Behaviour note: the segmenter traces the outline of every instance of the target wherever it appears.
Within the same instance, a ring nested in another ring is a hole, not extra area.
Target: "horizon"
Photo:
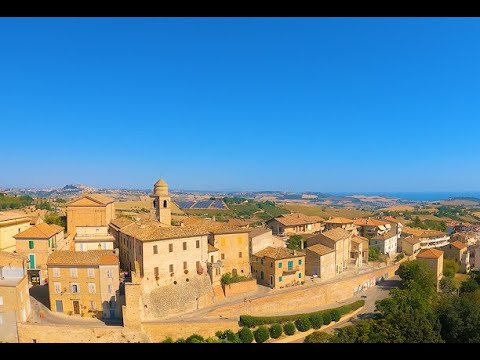
[[[480,168],[471,165],[477,163],[476,135],[480,127],[476,122],[480,114],[476,84],[480,78],[480,50],[477,45],[480,23],[472,18],[1,18],[0,39],[3,45],[0,96],[3,100],[0,116],[9,136],[2,138],[2,148],[9,151],[2,159],[1,188],[56,188],[73,183],[86,183],[95,188],[150,189],[158,178],[164,177],[173,189],[228,192],[267,191],[364,194],[411,193],[477,193]]]

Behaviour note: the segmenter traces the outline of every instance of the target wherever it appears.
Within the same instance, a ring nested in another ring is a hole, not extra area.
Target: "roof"
[[[31,217],[30,225],[36,225],[39,220],[41,221],[39,222],[43,222],[43,221],[39,215],[38,215],[34,217]]]
[[[430,238],[446,236],[447,234],[443,232],[434,230],[429,230],[413,228],[405,226],[402,231],[404,233],[413,235],[420,238]]]
[[[250,225],[250,222],[240,219],[230,219],[227,221],[227,225],[232,226],[234,226],[241,227]]]
[[[249,237],[252,238],[268,233],[271,233],[271,229],[267,228],[253,228],[249,233]]]
[[[42,239],[48,239],[60,232],[65,230],[60,226],[54,224],[40,223],[29,228],[15,235],[14,234],[14,238],[19,239],[29,238]]]
[[[0,251],[0,266],[4,266],[15,265],[22,266],[24,261],[28,261],[27,257],[16,253],[12,253],[3,251]]]
[[[90,250],[81,252],[73,251],[56,251],[50,254],[47,260],[47,266],[58,265],[118,265],[118,258],[113,250]]]
[[[322,244],[316,244],[306,248],[308,250],[312,251],[321,256],[335,251],[334,249],[329,247]]]
[[[177,226],[163,227],[159,224],[147,223],[133,223],[121,229],[122,233],[135,238],[140,241],[153,241],[178,238],[184,238],[197,236],[208,235],[209,231],[205,227],[200,225],[194,226]]]
[[[429,249],[423,250],[417,254],[417,258],[438,259],[443,255],[443,251],[442,251],[435,249],[431,248],[433,249]]]
[[[114,219],[109,223],[112,224],[118,228],[121,229],[126,226],[131,224],[135,221],[131,219],[126,217],[120,217],[115,219]]]
[[[231,226],[224,222],[214,221],[208,221],[201,225],[198,225],[203,227],[208,230],[207,231],[212,233],[215,234],[220,234],[241,233],[248,233],[250,229],[240,228],[235,226]]]
[[[372,240],[375,240],[384,241],[393,237],[397,235],[395,229],[392,229],[386,233],[372,237]]]
[[[324,232],[318,235],[323,235],[323,236],[335,241],[343,240],[349,238],[352,234],[348,231],[338,227]]]
[[[259,257],[268,257],[276,260],[289,258],[296,257],[304,256],[306,255],[302,252],[282,247],[273,247],[269,246],[258,252],[254,254],[254,256]]]
[[[358,235],[353,235],[352,237],[352,241],[353,240],[357,239],[361,241],[366,242],[368,243],[369,241],[369,239],[365,237]]]
[[[214,247],[214,246],[209,243],[208,244],[208,250],[209,254],[211,252],[219,251],[220,250]]]
[[[455,241],[450,244],[450,245],[460,250],[466,249],[467,247],[467,245],[459,241]]]
[[[326,223],[335,224],[351,224],[355,221],[354,220],[342,217],[336,217],[332,218],[328,219],[330,220],[325,221]]]
[[[374,226],[378,227],[379,226],[390,225],[390,222],[385,221],[376,219],[366,218],[361,218],[354,220],[354,222],[353,223],[358,226]]]
[[[316,223],[325,221],[326,220],[318,216],[312,216],[306,215],[299,213],[292,213],[290,214],[283,214],[268,221],[270,221],[275,220],[282,224],[286,226],[292,226],[299,225]]]
[[[0,222],[6,221],[17,220],[21,220],[19,219],[31,222],[31,218],[24,214],[13,212],[0,212]]]
[[[185,225],[198,225],[208,223],[212,221],[212,220],[199,217],[192,216],[182,219],[181,222]]]
[[[402,241],[402,242],[406,242],[412,245],[415,245],[420,243],[421,242],[420,238],[412,236],[401,239],[403,240]]]
[[[385,215],[384,220],[388,222],[393,223],[401,224],[401,222],[397,219],[394,217],[390,216],[386,216]]]
[[[86,198],[103,205],[106,205],[114,202],[114,199],[100,194],[95,194],[89,193],[83,195],[78,198],[76,198],[66,204],[68,206],[81,199]]]
[[[163,179],[159,179],[154,185],[155,186],[159,186],[168,187],[168,185]]]

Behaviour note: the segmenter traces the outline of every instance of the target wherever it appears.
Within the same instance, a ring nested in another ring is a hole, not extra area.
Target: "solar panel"
[[[199,208],[204,209],[209,207],[212,202],[212,200],[208,200],[204,201],[199,201],[191,208]]]
[[[226,207],[222,200],[215,200],[211,206],[211,208],[224,209],[226,209]]]
[[[176,201],[176,204],[182,209],[187,209],[191,207],[194,203],[193,201]]]

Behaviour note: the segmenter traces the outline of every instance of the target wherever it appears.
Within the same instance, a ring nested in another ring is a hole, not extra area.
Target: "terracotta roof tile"
[[[272,247],[270,246],[254,254],[254,256],[259,257],[268,257],[276,260],[281,259],[283,259],[295,257],[305,256],[306,255],[302,252],[282,247]]]
[[[388,232],[381,235],[377,235],[371,238],[373,239],[371,240],[384,241],[393,237],[397,235],[395,229],[393,229],[389,231]]]
[[[467,246],[467,245],[459,241],[455,241],[451,243],[451,247],[452,246],[460,250],[462,250],[468,247]]]
[[[322,235],[332,240],[337,241],[346,239],[350,237],[351,236],[350,232],[339,227],[324,232],[317,235],[320,236]]]
[[[111,203],[114,202],[114,199],[100,194],[96,194],[88,193],[74,199],[65,205],[69,206],[73,203],[83,198],[88,198],[93,201],[99,203],[103,205],[106,205]]]
[[[422,251],[418,253],[417,258],[422,258],[435,259],[439,258],[443,255],[443,251],[442,251],[435,249],[425,249],[427,250],[422,250]]]
[[[135,221],[131,219],[126,217],[120,217],[115,219],[114,218],[111,222],[111,224],[112,224],[118,228],[121,229],[126,226],[131,224]]]
[[[390,225],[390,222],[385,221],[376,219],[366,218],[362,218],[354,220],[354,225],[361,226],[381,226]]]
[[[17,220],[22,220],[29,221],[32,219],[31,218],[24,214],[19,213],[15,212],[0,212],[0,222],[6,221]]]
[[[22,266],[24,261],[28,261],[27,257],[16,253],[12,253],[8,252],[0,251],[0,266],[7,266],[11,265]]]
[[[412,236],[408,236],[410,237],[403,238],[402,241],[406,242],[412,245],[415,245],[421,242],[420,238]]]
[[[56,251],[50,254],[47,260],[47,266],[58,265],[118,265],[118,258],[113,250],[90,250],[81,252],[73,251]]]
[[[271,233],[271,229],[267,228],[254,228],[249,231],[249,237],[252,238],[268,233]]]
[[[318,216],[310,216],[299,213],[294,213],[290,214],[284,214],[274,218],[274,219],[268,221],[270,221],[275,220],[286,226],[304,225],[309,224],[317,223],[326,221],[324,219]]]
[[[316,244],[306,248],[306,249],[314,252],[321,256],[335,251],[334,249],[329,247],[322,244]]]
[[[235,226],[240,227],[247,226],[251,223],[250,222],[240,219],[229,219],[226,224],[230,226]]]
[[[354,220],[346,218],[340,217],[335,217],[325,221],[325,223],[336,224],[353,224],[354,222]]]
[[[178,226],[162,227],[160,224],[156,225],[152,224],[133,223],[121,229],[121,232],[129,236],[131,236],[142,242],[149,241],[153,241],[177,238],[182,238],[206,235],[210,232],[203,226]]]
[[[50,225],[46,223],[41,223],[31,227],[15,235],[14,234],[14,238],[19,239],[29,238],[42,239],[48,239],[60,232],[65,230],[63,227],[53,224]]]
[[[434,230],[430,230],[420,229],[408,227],[404,227],[402,231],[404,233],[413,235],[420,238],[430,238],[446,236],[447,234],[443,232]]]

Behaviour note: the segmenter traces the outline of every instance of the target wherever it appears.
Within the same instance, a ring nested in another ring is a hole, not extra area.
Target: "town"
[[[196,215],[179,214],[181,208],[227,209],[247,200],[222,198],[192,202],[172,199],[167,182],[161,178],[153,186],[147,202],[149,211],[121,211],[122,203],[88,188],[68,201],[36,198],[35,204],[0,212],[0,340],[8,342],[117,341],[140,342],[158,342],[194,336],[220,340],[219,331],[244,332],[245,316],[280,316],[298,312],[305,313],[354,304],[344,317],[355,316],[355,306],[364,307],[365,299],[378,285],[395,279],[400,264],[415,260],[424,262],[433,273],[438,291],[458,291],[451,281],[468,281],[470,271],[480,268],[480,226],[464,221],[451,220],[444,223],[444,231],[427,229],[419,216],[407,223],[404,217],[408,211],[415,212],[414,206],[395,213],[395,206],[372,216],[350,218],[338,216],[322,217],[289,210],[263,221],[246,216],[223,219],[200,212]],[[14,199],[20,201],[23,196],[3,193],[0,200]],[[46,331],[52,326],[65,326],[68,331]],[[285,335],[267,341],[290,341],[285,328]],[[296,326],[303,338],[307,336],[300,322]],[[261,330],[255,330],[255,340],[260,343]],[[450,207],[435,205],[443,213]]]

